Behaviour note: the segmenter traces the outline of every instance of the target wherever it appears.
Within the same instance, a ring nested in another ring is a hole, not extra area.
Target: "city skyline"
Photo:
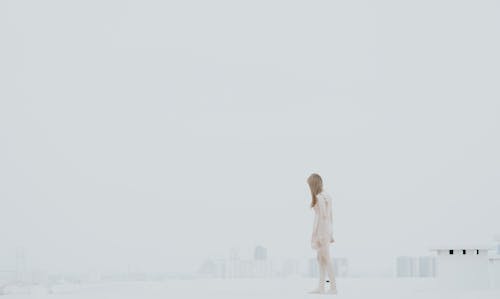
[[[353,267],[379,268],[398,255],[421,256],[436,244],[483,243],[499,232],[500,181],[500,92],[496,85],[500,80],[499,32],[498,3],[490,1],[426,1],[410,2],[378,1],[302,3],[286,1],[247,2],[216,1],[170,2],[152,0],[67,2],[63,1],[0,1],[0,127],[0,260],[11,261],[15,248],[25,248],[33,266],[53,272],[102,267],[106,270],[126,270],[129,261],[139,261],[145,270],[195,271],[204,257],[224,253],[227,248],[266,244],[270,258],[314,256],[310,244],[313,216],[306,179],[313,171],[321,174],[333,199],[334,233],[333,256],[349,258]]]

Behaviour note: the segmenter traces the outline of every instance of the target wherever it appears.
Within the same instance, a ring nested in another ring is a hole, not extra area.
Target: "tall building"
[[[258,245],[260,246],[256,246],[254,250],[254,259],[257,260],[266,260],[267,258],[267,250],[265,247]]]
[[[216,277],[216,266],[215,262],[211,259],[206,259],[202,264],[199,269],[198,272],[198,274],[204,277],[212,277],[210,278]]]
[[[420,256],[418,259],[418,276],[421,277],[435,277],[436,275],[436,261],[435,257],[431,256]]]
[[[204,261],[198,270],[198,275],[205,278],[225,278],[227,277],[227,273],[228,263],[226,259],[222,258],[214,258],[216,259],[209,258]]]
[[[434,277],[436,273],[436,262],[435,257],[431,256],[420,256],[416,257],[410,256],[401,256],[396,258],[396,277]]]
[[[26,261],[25,250],[22,248],[17,248],[16,251],[16,266],[15,264],[16,270],[16,280],[19,282],[24,281],[26,278],[26,270],[27,272],[26,265]]]
[[[272,267],[272,263],[271,261],[266,259],[267,260],[254,260],[252,261],[253,269],[253,276],[256,277],[270,277],[273,275],[272,271],[273,271]]]
[[[267,259],[267,251],[263,246],[259,246],[255,249],[253,258],[240,258],[239,251],[237,248],[232,248],[229,253],[229,258],[207,259],[203,262],[198,270],[197,274],[202,277],[229,278],[245,278],[260,277],[260,278],[273,276],[273,265],[271,261]]]
[[[416,272],[417,268],[416,258],[408,256],[398,256],[396,262],[396,276],[399,277],[412,277],[416,276],[417,270]]]
[[[235,248],[231,248],[228,262],[226,265],[226,278],[235,278],[239,277],[240,267],[239,249]]]
[[[495,245],[493,246],[495,246],[494,250],[497,255],[500,255],[500,234],[497,234],[492,237],[494,238],[492,238]]]
[[[334,271],[334,275],[337,277],[347,277],[349,272],[349,266],[348,259],[346,258],[332,258],[333,265]],[[315,278],[319,277],[319,267],[318,263],[317,258],[309,258],[308,263],[308,267],[307,276]]]
[[[298,259],[290,259],[290,258],[285,260],[282,266],[281,273],[282,276],[295,276],[299,274],[299,272],[300,264]]]

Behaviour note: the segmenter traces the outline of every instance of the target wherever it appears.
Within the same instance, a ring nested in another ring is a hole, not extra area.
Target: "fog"
[[[426,253],[434,243],[488,243],[499,230],[500,130],[500,56],[499,1],[216,1],[99,1],[1,1],[0,9],[0,266],[13,264],[15,251],[23,247],[31,266],[49,271],[98,270],[120,271],[132,267],[154,271],[195,271],[206,257],[226,255],[231,248],[240,248],[243,254],[259,244],[267,247],[272,258],[314,256],[309,244],[313,218],[306,178],[312,172],[320,172],[333,199],[335,243],[331,254],[376,264],[380,257]]]

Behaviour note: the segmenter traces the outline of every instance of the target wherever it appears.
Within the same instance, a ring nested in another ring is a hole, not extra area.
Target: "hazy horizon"
[[[376,264],[374,256],[425,255],[433,244],[488,243],[500,230],[500,192],[497,185],[500,179],[500,89],[499,3],[495,1],[419,1],[415,3],[392,1],[307,2],[293,1],[209,1],[175,2],[153,1],[95,1],[73,2],[61,1],[1,1],[0,6],[0,265],[12,262],[15,248],[23,247],[34,266],[52,271],[75,269],[126,269],[128,262],[148,270],[195,271],[205,257],[227,254],[232,246],[246,250],[260,244],[267,247],[271,258],[315,256],[309,244],[313,218],[306,178],[312,172],[320,173],[333,197],[335,243],[331,254]]]

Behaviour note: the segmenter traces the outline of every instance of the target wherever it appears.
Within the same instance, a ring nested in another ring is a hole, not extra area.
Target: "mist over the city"
[[[26,273],[177,273],[194,276],[208,260],[229,259],[232,253],[251,260],[258,246],[265,248],[266,258],[279,264],[288,260],[300,261],[304,268],[316,257],[310,243],[314,212],[310,207],[311,194],[306,181],[310,173],[320,173],[333,200],[333,258],[348,260],[351,275],[395,276],[397,256],[431,257],[433,248],[462,250],[456,246],[497,246],[500,234],[500,158],[500,89],[499,1],[218,1],[93,1],[0,1],[0,280],[19,270],[20,256]]]

